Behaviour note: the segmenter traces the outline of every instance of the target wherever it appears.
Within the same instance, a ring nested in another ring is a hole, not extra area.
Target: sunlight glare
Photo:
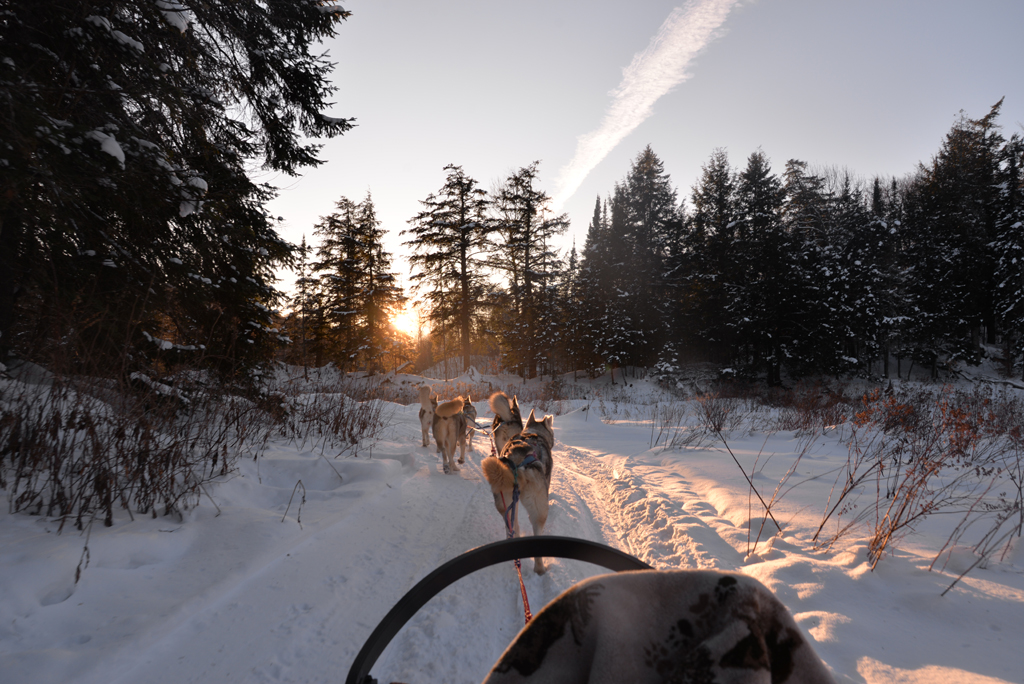
[[[407,302],[404,308],[393,312],[391,318],[391,322],[395,329],[413,338],[417,337],[420,328],[419,313],[418,307],[413,303]],[[424,320],[423,325],[423,332],[426,333],[428,329]]]

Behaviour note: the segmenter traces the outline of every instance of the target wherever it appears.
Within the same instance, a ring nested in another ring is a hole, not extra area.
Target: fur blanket
[[[485,679],[485,684],[597,683],[761,684],[802,684],[835,681],[801,633],[787,609],[761,583],[744,575],[709,571],[658,571],[648,570],[598,576],[576,584],[551,602],[522,630]]]

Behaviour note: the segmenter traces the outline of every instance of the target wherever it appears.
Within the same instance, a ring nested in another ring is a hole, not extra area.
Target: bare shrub
[[[240,453],[259,452],[265,445],[271,426],[251,402],[215,401],[200,395],[191,399],[175,386],[150,380],[141,383],[136,373],[133,384],[58,377],[49,385],[30,385],[11,380],[0,381],[0,485],[8,491],[9,510],[59,517],[61,530],[70,519],[79,530],[97,516],[103,516],[105,526],[113,524],[114,507],[156,516],[158,507],[163,507],[165,514],[178,513],[195,505],[204,491],[202,486],[214,477],[227,473]]]
[[[391,396],[393,389],[378,378],[363,378],[340,375],[310,384],[276,389],[274,394],[281,397],[282,414],[277,426],[280,435],[292,441],[301,449],[308,447],[324,456],[328,450],[334,458],[347,454],[357,455],[360,446],[371,448],[390,423],[394,404],[384,397]]]
[[[828,520],[835,518],[836,532],[822,542],[830,545],[857,524],[866,523],[872,527],[868,555],[873,569],[887,549],[895,545],[925,517],[938,514],[955,514],[961,518],[933,563],[949,548],[964,540],[967,530],[976,526],[983,531],[974,547],[980,562],[1008,546],[1013,534],[1020,535],[1024,522],[1022,518],[1020,424],[1009,427],[1003,420],[1015,410],[1012,406],[995,408],[991,399],[976,392],[953,391],[947,388],[936,394],[923,390],[885,395],[877,390],[862,397],[863,409],[854,416],[848,461],[834,488],[815,539],[817,543]],[[999,491],[1008,481],[1014,488],[1009,494]],[[844,525],[840,519],[848,513],[851,517]],[[871,499],[868,487],[875,489]]]
[[[762,398],[762,402],[777,409],[772,429],[784,431],[815,431],[843,424],[853,412],[854,401],[845,395],[845,387],[841,385],[835,387],[818,382],[799,384],[791,390],[776,390],[766,393]]]

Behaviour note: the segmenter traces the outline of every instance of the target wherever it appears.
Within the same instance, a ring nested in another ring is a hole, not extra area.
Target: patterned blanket
[[[485,680],[485,684],[537,683],[639,684],[669,682],[683,684],[803,684],[835,681],[800,631],[786,608],[761,583],[744,575],[707,571],[659,571],[649,570],[598,576],[572,586],[537,614],[504,653]]]

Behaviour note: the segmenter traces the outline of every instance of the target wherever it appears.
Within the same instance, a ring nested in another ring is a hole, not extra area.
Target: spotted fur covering
[[[744,575],[709,571],[657,571],[649,570],[598,576],[575,585],[546,606],[519,634],[485,679],[485,684],[561,684],[566,682],[596,684],[651,684],[667,682],[683,684],[792,684],[831,683],[835,681],[800,631],[789,612],[764,585]]]

